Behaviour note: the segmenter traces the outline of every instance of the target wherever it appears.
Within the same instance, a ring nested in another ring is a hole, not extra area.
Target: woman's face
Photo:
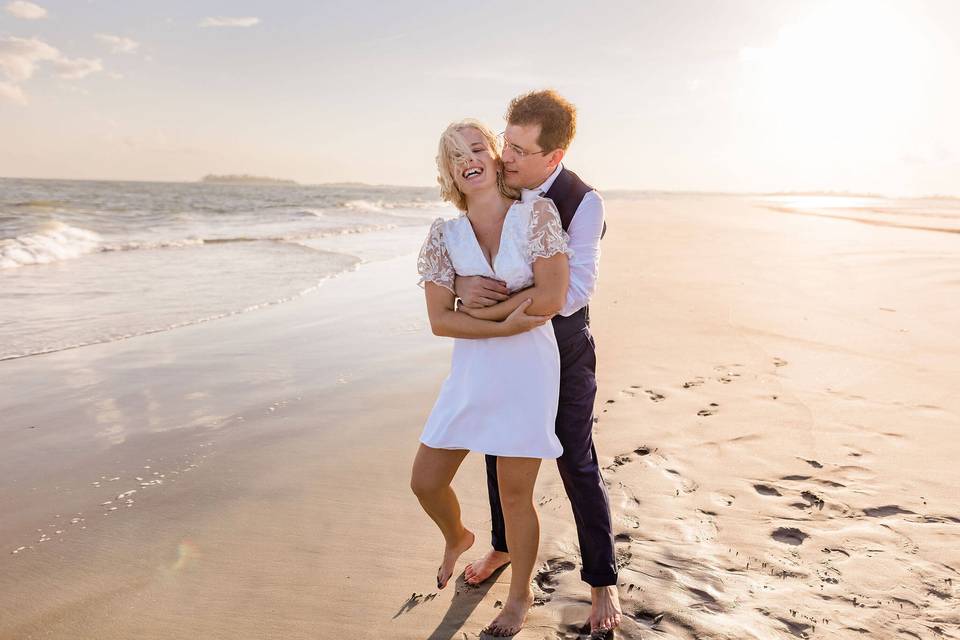
[[[466,158],[463,162],[455,165],[454,178],[458,187],[466,195],[490,188],[497,188],[497,175],[500,163],[484,137],[476,128],[468,127],[460,131],[472,152],[471,157]]]

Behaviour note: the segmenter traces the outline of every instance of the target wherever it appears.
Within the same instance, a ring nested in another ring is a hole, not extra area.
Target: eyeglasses
[[[497,137],[501,142],[504,148],[508,148],[521,159],[531,155],[536,155],[550,152],[548,150],[534,151],[527,151],[515,144],[507,141],[505,137],[505,132],[501,132]]]

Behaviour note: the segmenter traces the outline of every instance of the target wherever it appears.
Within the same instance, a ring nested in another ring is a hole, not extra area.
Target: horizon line
[[[930,194],[916,195],[822,189],[761,190],[747,191],[727,191],[707,189],[678,189],[619,187],[606,187],[600,190],[604,193],[625,192],[700,195],[757,196],[823,195],[830,196],[929,199],[960,199],[960,194]],[[265,178],[269,180],[278,180],[277,184],[250,184],[246,185],[242,182],[231,183],[227,182],[214,183],[204,182],[202,178],[194,180],[124,179],[108,178],[57,178],[22,176],[0,176],[0,180],[30,180],[41,181],[86,182],[146,183],[157,184],[216,184],[220,186],[274,186],[278,188],[324,186],[356,186],[380,188],[437,189],[437,185],[408,185],[369,183],[360,181],[300,182],[291,180],[292,184],[278,181],[287,179],[268,178],[264,176],[250,176]]]

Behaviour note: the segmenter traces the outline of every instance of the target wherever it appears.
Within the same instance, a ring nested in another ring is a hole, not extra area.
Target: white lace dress
[[[451,368],[419,440],[432,448],[463,449],[500,456],[558,458],[563,449],[555,433],[560,374],[559,354],[552,322],[514,336],[479,339],[455,338]],[[534,284],[533,263],[538,257],[549,257],[561,252],[572,255],[553,200],[538,198],[528,202],[515,202],[506,213],[498,251],[491,264],[487,261],[466,215],[450,220],[437,219],[432,225],[418,259],[421,285],[428,280],[453,291],[454,275],[467,276],[482,275],[504,281],[511,293]]]

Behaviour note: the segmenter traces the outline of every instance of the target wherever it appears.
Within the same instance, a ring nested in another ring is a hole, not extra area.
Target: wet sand
[[[959,636],[960,527],[958,454],[960,450],[960,288],[956,234],[870,225],[824,217],[787,215],[736,197],[667,196],[640,200],[607,200],[610,230],[603,242],[600,288],[591,309],[599,359],[596,441],[612,503],[625,618],[621,638],[918,638]],[[0,510],[0,638],[25,638],[474,638],[508,591],[509,568],[480,590],[452,584],[438,594],[432,582],[443,541],[407,486],[417,436],[447,369],[450,342],[430,335],[411,256],[361,267],[288,304],[161,334],[0,363]],[[577,638],[589,610],[570,509],[554,466],[546,464],[537,483],[543,538],[535,587],[541,602],[518,638]],[[455,482],[467,524],[480,535],[457,569],[486,548],[489,526],[481,455],[470,455]]]

